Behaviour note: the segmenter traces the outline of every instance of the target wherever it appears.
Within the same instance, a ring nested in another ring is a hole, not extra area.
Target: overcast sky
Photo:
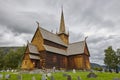
[[[30,42],[37,27],[36,21],[39,21],[41,27],[42,27],[50,31],[53,30],[53,32],[54,32],[58,31],[59,27],[61,10],[61,5],[63,5],[65,21],[66,29],[70,31],[70,42],[82,41],[87,35],[88,37],[87,41],[90,53],[91,54],[90,61],[96,63],[103,64],[104,54],[104,49],[105,49],[109,46],[113,46],[114,50],[120,47],[120,33],[119,35],[120,29],[120,0],[0,0],[0,46],[20,46],[25,45],[28,39]]]

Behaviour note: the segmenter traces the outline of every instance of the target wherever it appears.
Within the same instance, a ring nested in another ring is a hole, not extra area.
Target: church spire
[[[65,27],[64,16],[63,11],[63,7],[62,9],[61,15],[60,26],[58,36],[61,38],[64,43],[68,45],[69,43],[69,34],[66,33]]]
[[[59,33],[66,33],[65,28],[64,16],[63,12],[63,8],[62,7],[61,17],[60,26]]]

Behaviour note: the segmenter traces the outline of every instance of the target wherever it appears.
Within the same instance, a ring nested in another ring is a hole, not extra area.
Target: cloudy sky
[[[28,39],[30,42],[37,27],[36,21],[39,21],[41,27],[42,27],[50,31],[53,30],[53,32],[54,32],[58,31],[59,27],[60,18],[61,10],[61,5],[63,5],[65,20],[65,24],[67,28],[70,32],[70,42],[75,42],[84,40],[85,36],[88,36],[87,42],[89,47],[90,55],[91,53],[90,61],[96,63],[103,64],[104,54],[104,49],[111,45],[115,49],[120,47],[120,33],[119,35],[120,29],[120,0],[0,0],[0,46],[20,46],[25,45]]]

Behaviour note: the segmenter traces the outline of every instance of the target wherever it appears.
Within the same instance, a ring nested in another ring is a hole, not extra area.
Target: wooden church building
[[[66,70],[75,69],[85,69],[89,70],[90,68],[90,62],[89,60],[90,54],[87,46],[86,39],[83,41],[73,43],[69,43],[69,35],[66,31],[65,29],[65,25],[63,11],[62,9],[61,16],[59,32],[57,33],[56,34],[46,30],[39,26],[39,23],[36,31],[31,41],[31,43],[28,42],[24,55],[21,66],[21,69],[33,69],[37,68],[44,69],[53,69],[51,68],[56,67],[56,69],[68,69]]]

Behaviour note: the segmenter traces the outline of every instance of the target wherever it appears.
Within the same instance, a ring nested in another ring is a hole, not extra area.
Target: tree
[[[116,54],[116,61],[117,67],[116,65],[117,69],[116,67],[116,72],[118,72],[118,68],[120,65],[120,49],[117,49]]]
[[[118,65],[120,65],[120,49],[117,49],[116,56],[117,54],[118,60]]]
[[[21,61],[25,48],[23,47],[21,47],[16,50],[12,49],[5,55],[4,60],[4,67],[5,69],[12,68],[13,69],[18,68],[19,64],[20,66]]]
[[[110,69],[115,69],[116,73],[118,73],[118,65],[120,62],[120,60],[118,59],[120,59],[118,55],[116,54],[120,54],[120,49],[117,49],[116,53],[112,48],[112,46],[110,46],[106,49],[105,49],[104,53],[105,52],[104,64],[105,63],[109,69],[110,72],[112,70]]]
[[[115,56],[115,52],[112,48],[112,46],[109,46],[108,48],[104,50],[105,54],[104,63],[106,64],[109,69],[110,72],[112,67],[113,68],[115,66],[114,61]]]
[[[119,64],[119,60],[117,54],[114,55],[113,57],[113,64],[115,65],[113,67],[115,70],[117,74],[119,71],[118,71],[118,64]],[[117,53],[117,52],[116,52]]]
[[[1,47],[0,50],[0,70],[3,68],[4,64],[4,60],[3,60],[5,55],[4,51]]]
[[[18,58],[17,56],[18,62],[18,67],[20,67],[22,62],[22,59],[24,55],[25,49],[27,47],[24,46],[20,48],[19,47],[17,51],[18,53]]]

